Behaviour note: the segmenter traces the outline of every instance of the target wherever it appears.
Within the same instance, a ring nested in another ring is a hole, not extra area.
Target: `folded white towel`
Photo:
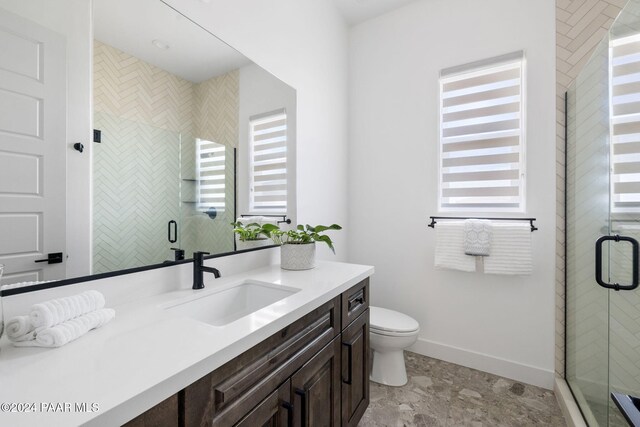
[[[241,217],[236,219],[236,222],[240,222],[244,225],[250,224],[252,223],[256,223],[260,225],[266,224],[270,224],[277,225],[277,218],[272,217],[258,216],[252,216],[248,217]]]
[[[250,217],[238,217],[235,222],[239,222],[245,225],[253,223],[257,223],[256,217],[254,216]]]
[[[490,274],[521,275],[528,275],[532,274],[533,267],[532,263],[531,232],[530,224],[526,223],[513,223],[513,224],[494,222],[493,227],[493,232],[490,256],[483,258],[484,262],[484,272]]]
[[[91,290],[77,295],[51,300],[46,302],[33,305],[31,309],[30,316],[31,322],[37,331],[48,328],[87,313],[103,308],[105,304],[104,296],[99,291]]]
[[[492,234],[492,224],[490,220],[471,219],[467,219],[464,223],[465,249],[465,254],[475,256],[489,256]]]
[[[35,335],[35,329],[32,324],[29,316],[17,316],[10,319],[6,324],[6,331],[8,338],[12,341],[25,341],[34,339]]]
[[[37,332],[34,340],[17,342],[12,343],[16,346],[21,347],[60,347],[84,335],[89,331],[100,327],[112,320],[115,316],[115,311],[112,309],[100,309],[92,312],[87,313],[75,318]]]
[[[438,268],[443,268],[459,270],[469,272],[475,271],[476,267],[475,257],[465,255],[464,250],[464,221],[442,221],[435,227],[436,233],[435,266]]]

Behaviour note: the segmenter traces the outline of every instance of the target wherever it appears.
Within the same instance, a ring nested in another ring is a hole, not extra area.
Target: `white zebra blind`
[[[226,147],[221,144],[206,140],[196,139],[196,209],[203,212],[206,212],[213,208],[218,212],[225,211],[225,177]]]
[[[285,110],[278,111],[250,118],[250,185],[249,208],[252,213],[287,213],[287,119]]]
[[[636,35],[612,41],[610,47],[611,61],[610,84],[611,126],[612,186],[612,212],[640,212],[640,36]]]
[[[505,212],[524,211],[525,197],[524,172],[524,88],[524,57],[522,51],[512,54],[442,71],[440,79],[441,98],[440,113],[440,167],[439,210],[444,211],[486,211]]]

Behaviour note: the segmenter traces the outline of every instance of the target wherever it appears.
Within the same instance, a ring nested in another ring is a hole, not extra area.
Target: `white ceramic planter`
[[[273,244],[272,239],[263,238],[265,239],[251,240],[247,240],[243,241],[238,239],[236,245],[237,250],[250,249],[259,247],[266,246]]]
[[[297,244],[285,244],[281,246],[281,268],[288,270],[307,270],[315,267],[316,244],[315,243]]]

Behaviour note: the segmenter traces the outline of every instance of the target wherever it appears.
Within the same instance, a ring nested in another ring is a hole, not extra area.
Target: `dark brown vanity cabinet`
[[[178,394],[175,394],[132,420],[125,424],[125,427],[173,427],[179,425],[179,413]]]
[[[221,426],[266,426],[283,427],[356,426],[369,403],[369,312],[368,278],[319,307],[189,386],[177,394],[178,422],[174,424],[172,416],[168,424],[182,427]],[[158,409],[155,407],[140,416],[136,420]]]

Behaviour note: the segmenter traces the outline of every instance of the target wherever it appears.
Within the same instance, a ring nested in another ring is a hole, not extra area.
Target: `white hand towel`
[[[253,223],[258,223],[258,218],[260,217],[252,216],[250,217],[240,217],[236,219],[236,222],[239,222],[246,226],[247,225]]]
[[[441,221],[435,227],[436,233],[435,267],[471,272],[475,271],[476,267],[475,257],[465,255],[464,240],[464,221]]]
[[[7,322],[6,327],[6,331],[8,338],[12,341],[25,341],[34,339],[35,335],[35,329],[32,324],[30,320],[29,316],[17,316],[12,318]]]
[[[262,216],[257,218],[259,218],[259,224],[263,225],[264,224],[268,224],[277,225],[278,218],[272,217],[268,217]]]
[[[77,295],[51,300],[46,302],[33,305],[30,314],[30,318],[33,325],[38,331],[55,325],[93,311],[103,308],[105,304],[104,296],[99,291],[91,290]]]
[[[84,335],[89,331],[100,327],[112,320],[115,316],[115,311],[112,309],[100,309],[92,312],[87,313],[75,318],[37,332],[34,340],[17,342],[12,343],[16,346],[21,347],[60,347]]]
[[[484,262],[484,272],[488,274],[521,275],[528,275],[532,274],[533,267],[532,263],[531,232],[530,224],[526,223],[515,223],[511,224],[498,222],[493,224],[493,232],[490,256],[483,258]]]
[[[492,234],[492,224],[490,220],[468,219],[464,223],[465,247],[465,254],[475,256],[489,256]]]
[[[270,224],[277,225],[277,218],[273,217],[257,216],[253,216],[249,217],[243,217],[237,218],[236,222],[240,222],[244,225],[253,224],[251,223],[256,223],[260,225],[266,224]]]

